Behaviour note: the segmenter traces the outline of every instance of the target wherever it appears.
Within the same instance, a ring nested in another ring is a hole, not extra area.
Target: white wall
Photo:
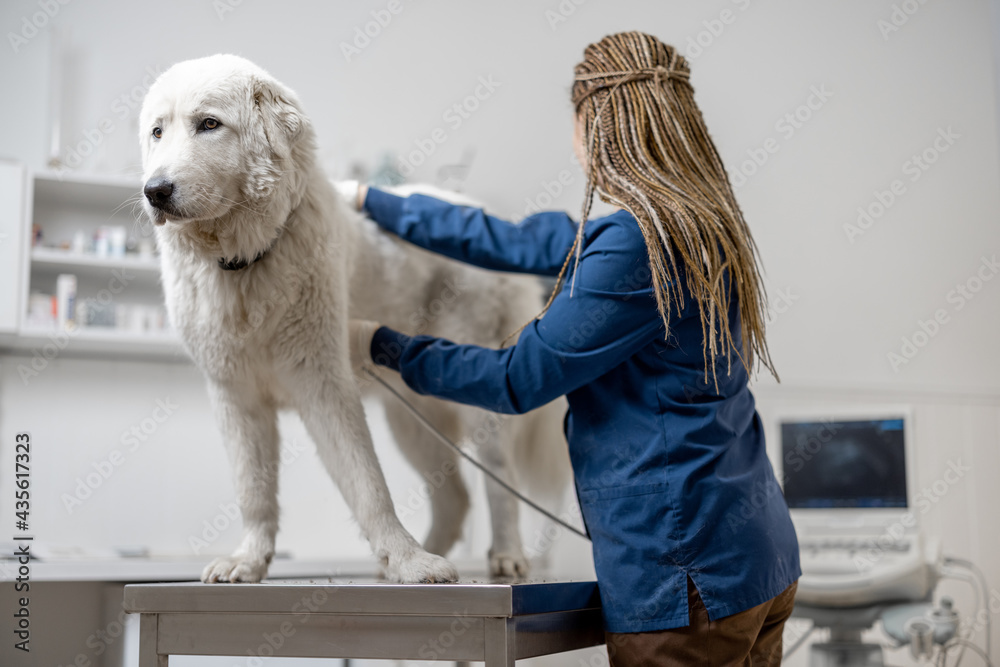
[[[339,49],[384,3],[243,2],[220,19],[214,2],[179,2],[161,10],[139,3],[109,0],[65,5],[50,23],[64,32],[67,66],[62,112],[64,149],[85,145],[106,117],[116,125],[81,168],[138,173],[134,115],[118,121],[123,96],[142,96],[144,77],[179,60],[220,51],[236,52],[257,61],[298,91],[316,126],[324,164],[342,174],[355,159],[372,164],[385,152],[406,153],[440,125],[449,137],[413,177],[431,181],[439,167],[456,162],[467,147],[477,151],[465,188],[508,215],[521,212],[570,162],[570,73],[585,44],[610,31],[639,26],[684,47],[725,9],[733,18],[692,63],[693,83],[709,125],[731,173],[770,137],[780,147],[740,190],[740,198],[761,248],[770,285],[795,295],[793,312],[772,327],[772,346],[786,381],[996,390],[1000,357],[965,353],[986,348],[998,322],[1000,292],[990,283],[959,311],[947,292],[973,276],[982,261],[1000,247],[1000,227],[990,223],[998,208],[994,76],[988,3],[984,0],[924,3],[907,23],[884,39],[876,22],[890,18],[893,2],[798,3],[721,0],[694,3],[585,2],[552,31],[546,15],[558,2],[402,3],[403,11],[349,63]],[[15,52],[4,48],[0,81],[19,101],[3,105],[0,150],[39,168],[47,156],[49,46],[55,32],[48,26]],[[913,360],[894,371],[886,357],[941,308],[951,319]],[[849,243],[843,228],[898,178],[907,191],[861,236]],[[502,84],[457,130],[441,119],[446,109],[474,91],[480,75]],[[932,147],[939,128],[950,128],[960,137],[915,183],[903,166],[912,155]],[[791,137],[775,124],[806,102],[814,85],[833,94]],[[36,2],[7,2],[0,11],[0,25],[14,30]],[[577,212],[582,184],[574,172],[575,183],[555,204]],[[864,325],[866,336],[850,335]]]
[[[121,96],[142,95],[145,75],[183,59],[229,50],[251,58],[297,90],[318,131],[322,159],[333,174],[345,174],[352,161],[375,163],[383,153],[404,154],[440,126],[449,137],[414,175],[415,180],[435,180],[439,167],[457,162],[467,148],[476,152],[464,189],[514,218],[571,164],[569,84],[584,45],[610,32],[639,27],[687,50],[692,39],[706,44],[691,63],[697,98],[731,175],[761,251],[776,311],[768,336],[783,384],[761,377],[757,392],[763,415],[787,404],[910,403],[916,406],[921,485],[933,482],[952,455],[975,461],[975,474],[939,504],[927,524],[946,538],[950,552],[971,557],[986,570],[992,587],[1000,587],[996,524],[987,510],[1000,504],[993,478],[1000,441],[1000,355],[993,344],[1000,324],[1000,280],[975,283],[983,260],[1000,251],[994,15],[986,0],[804,2],[741,0],[671,2],[607,1],[411,2],[349,63],[339,47],[388,3],[378,0],[349,3],[243,1],[222,16],[211,0],[151,4],[109,0],[71,3],[17,51],[0,46],[0,90],[11,91],[0,106],[0,153],[41,168],[47,159],[50,50],[55,28],[63,32],[68,55],[62,109],[63,149],[87,142],[105,116],[115,124],[81,169],[138,174],[134,113],[120,120]],[[184,553],[187,536],[232,495],[225,462],[197,374],[190,366],[62,360],[29,387],[21,385],[12,356],[0,360],[0,455],[15,430],[29,427],[52,451],[38,463],[49,506],[40,510],[50,535],[94,548],[125,542],[149,544],[162,553]],[[302,555],[351,557],[365,554],[342,504],[308,452],[288,465],[282,498],[285,518],[278,546]],[[122,431],[146,417],[157,399],[169,396],[182,406],[73,517],[65,514],[57,495],[116,445]],[[502,85],[454,130],[441,115],[474,90],[480,75]],[[852,244],[844,230],[899,179],[894,202]],[[950,128],[958,136],[914,182],[908,159],[933,147],[938,131]],[[0,27],[6,36],[39,8],[35,1],[21,0],[0,6]],[[379,447],[395,492],[404,494],[416,481],[383,442]],[[938,310],[943,322],[906,363],[889,362]],[[572,184],[549,205],[578,212],[584,184],[574,169]],[[900,3],[917,10],[898,29],[883,35],[880,26]],[[282,425],[286,440],[307,441],[294,419]],[[791,133],[782,118],[797,112],[809,118]],[[981,289],[969,300],[951,291],[968,282]],[[330,510],[320,519],[304,511],[314,499]],[[236,541],[235,529],[217,542],[226,549]],[[413,517],[413,529],[421,534],[426,518]],[[561,6],[570,15],[550,26]],[[811,96],[816,89],[829,91],[826,101]],[[742,166],[755,154],[763,164]],[[729,24],[714,23],[725,10]],[[136,496],[157,499],[139,506]]]

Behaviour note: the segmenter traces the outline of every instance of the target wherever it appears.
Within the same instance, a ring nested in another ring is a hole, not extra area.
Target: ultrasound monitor
[[[868,526],[882,526],[908,512],[913,465],[908,412],[889,411],[876,414],[843,414],[780,419],[778,425],[780,444],[780,477],[785,498],[797,525],[827,526],[837,522],[857,528]]]
[[[784,493],[790,508],[871,507],[907,507],[903,419],[843,422],[782,423],[781,436],[785,478]]]

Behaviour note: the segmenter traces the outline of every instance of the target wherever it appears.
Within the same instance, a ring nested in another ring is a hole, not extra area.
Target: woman
[[[523,328],[515,345],[498,351],[425,336],[410,337],[371,322],[352,321],[352,346],[359,358],[392,368],[416,391],[505,413],[523,413],[565,394],[570,407],[565,425],[582,513],[592,541],[612,665],[780,665],[782,628],[791,611],[799,570],[798,547],[789,514],[765,453],[764,434],[747,381],[756,361],[774,373],[764,338],[765,302],[754,243],[694,100],[685,58],[646,33],[630,32],[609,36],[586,48],[572,87],[578,154],[588,179],[583,218],[577,226],[563,213],[536,213],[515,226],[481,212],[416,194],[404,199],[373,189],[358,189],[358,204],[385,229],[427,249],[486,268],[558,277],[558,285],[540,317]],[[620,210],[602,218],[587,220],[593,192]]]

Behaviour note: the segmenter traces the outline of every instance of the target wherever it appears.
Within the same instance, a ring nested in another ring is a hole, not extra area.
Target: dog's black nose
[[[160,208],[167,204],[172,195],[174,188],[173,183],[167,179],[162,177],[150,179],[145,185],[144,190],[145,196],[154,207]]]

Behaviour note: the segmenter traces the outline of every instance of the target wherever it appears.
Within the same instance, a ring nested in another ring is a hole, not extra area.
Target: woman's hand
[[[381,325],[377,322],[367,320],[351,319],[348,324],[349,348],[352,368],[356,376],[364,377],[366,368],[369,372],[376,370],[371,355],[371,346],[374,335]]]
[[[349,204],[353,206],[355,210],[359,211],[363,208],[368,189],[368,185],[355,180],[335,181],[335,187],[340,195]]]

